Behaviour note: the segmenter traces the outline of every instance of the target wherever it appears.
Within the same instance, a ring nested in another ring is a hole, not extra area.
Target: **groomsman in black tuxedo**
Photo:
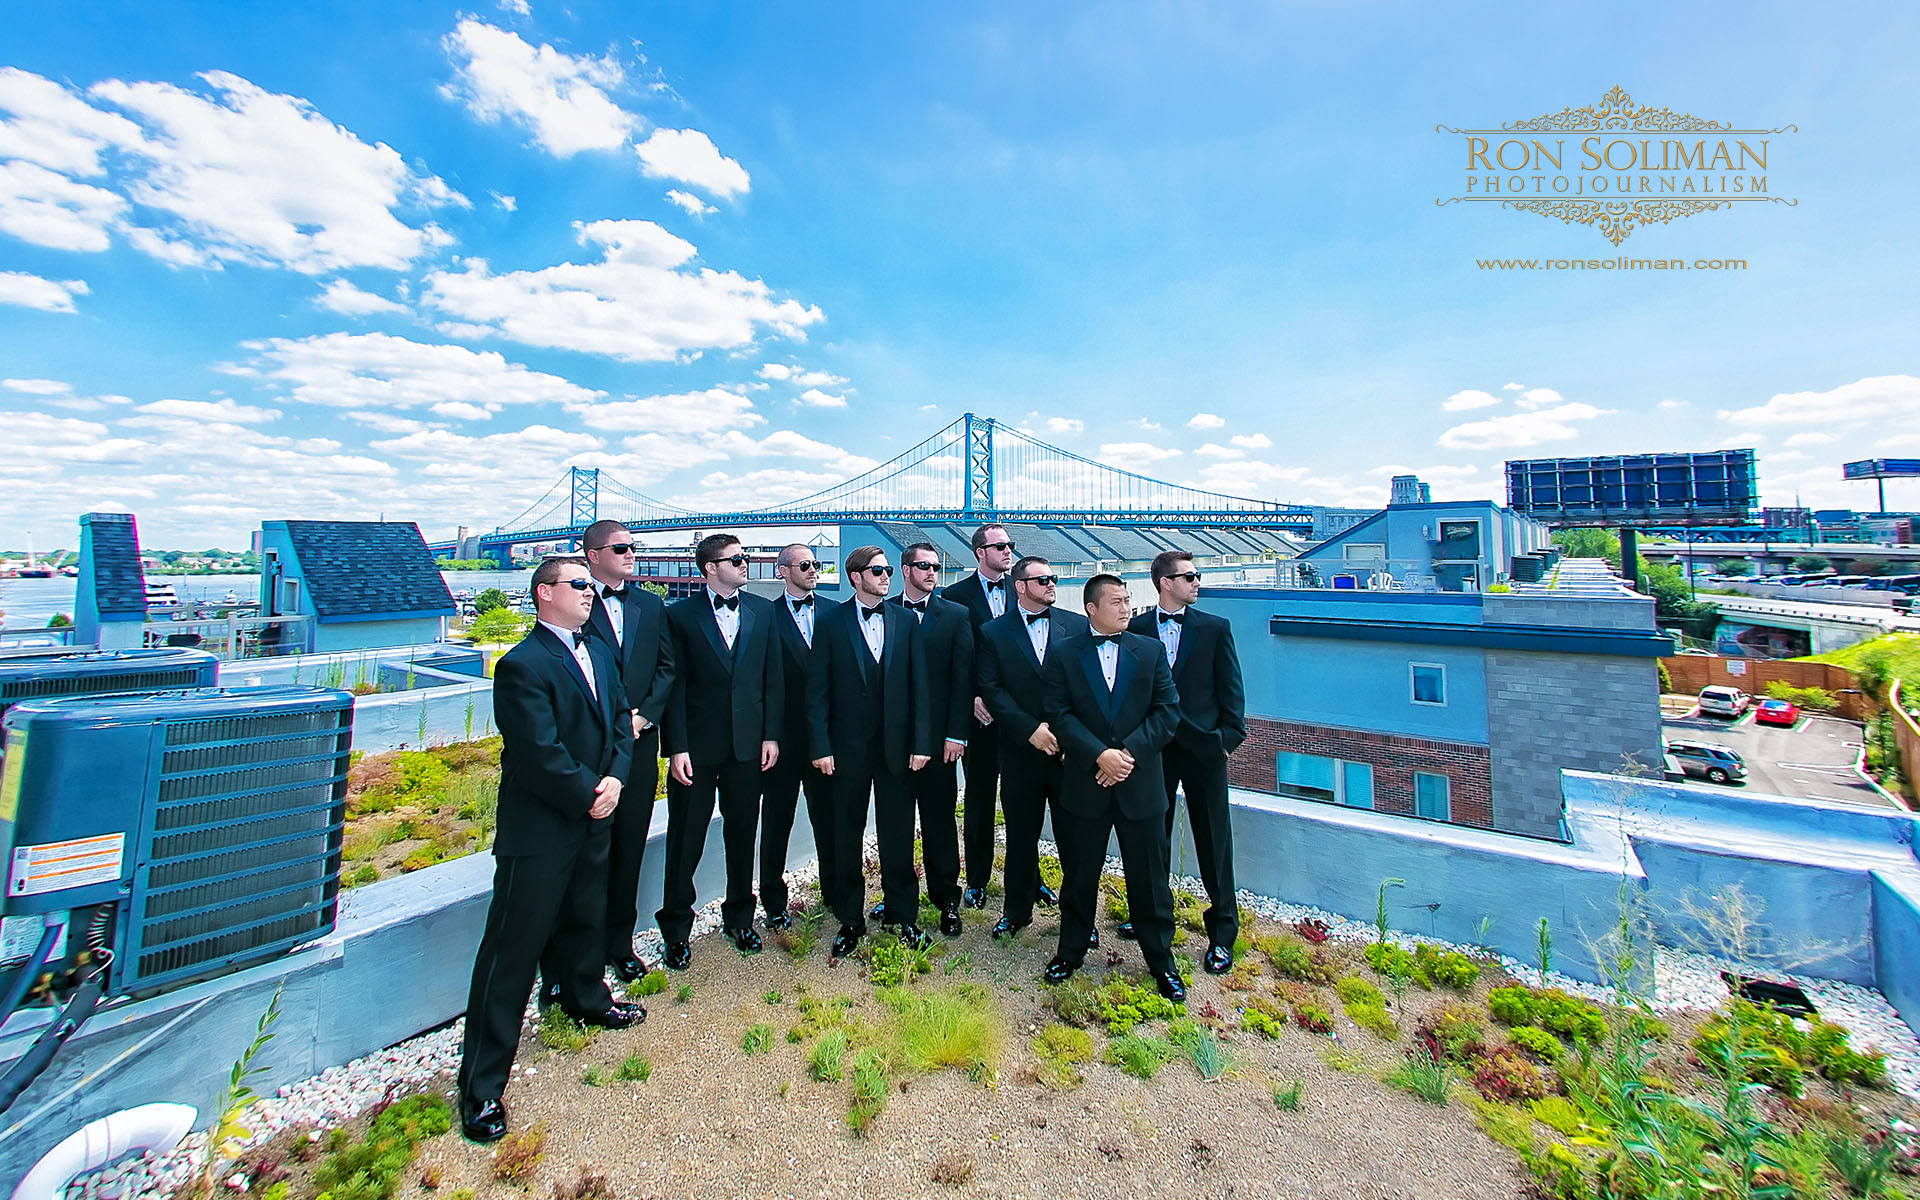
[[[619,668],[605,644],[580,632],[596,602],[586,561],[569,557],[546,559],[534,573],[532,590],[538,623],[495,667],[494,708],[502,739],[493,891],[472,974],[458,1082],[463,1133],[471,1140],[488,1143],[504,1135],[507,1120],[502,1100],[537,968],[546,950],[562,1009],[577,1020],[607,1028],[626,1028],[644,1019],[644,1008],[612,1000],[603,975],[607,867],[613,820],[629,770],[634,738]]]
[[[995,938],[1014,937],[1031,922],[1033,906],[1041,891],[1037,845],[1049,800],[1059,802],[1061,777],[1060,744],[1042,708],[1044,668],[1059,645],[1088,631],[1086,618],[1054,608],[1058,581],[1046,559],[1030,555],[1015,563],[1011,572],[1016,602],[1006,613],[982,626],[976,648],[978,687],[997,729],[1001,730],[1001,799],[1005,812],[1006,852],[1002,917],[991,932]],[[971,831],[969,835],[969,873],[972,869]],[[968,800],[969,832],[974,805]]]
[[[663,726],[663,744],[669,756],[668,815],[663,905],[656,915],[666,948],[663,962],[670,969],[683,970],[691,963],[690,941],[696,892],[693,877],[702,854],[717,795],[722,820],[727,884],[721,911],[723,933],[743,954],[759,951],[762,942],[754,929],[754,848],[763,773],[777,765],[784,700],[783,661],[776,644],[775,610],[767,600],[744,593],[748,559],[733,535],[715,533],[698,542],[694,557],[707,586],[667,608],[679,683],[670,693]]]
[[[789,892],[784,876],[791,832],[802,791],[813,835],[823,894],[835,871],[833,815],[831,781],[812,765],[809,720],[810,659],[820,618],[835,605],[815,595],[821,566],[810,546],[795,543],[784,548],[776,559],[775,572],[784,582],[783,594],[773,602],[785,687],[778,762],[761,777],[763,790],[760,841],[760,897],[768,929],[784,929],[792,923],[788,911]]]
[[[923,542],[905,548],[902,564],[903,591],[887,602],[904,607],[916,619],[915,650],[924,663],[929,686],[931,737],[937,759],[912,776],[912,794],[918,811],[928,896],[940,912],[940,932],[950,938],[962,933],[959,835],[955,817],[957,786],[955,763],[967,753],[975,692],[974,633],[968,610],[936,594],[939,575],[939,553],[933,545]]]
[[[614,813],[607,883],[606,960],[620,980],[632,983],[649,969],[633,950],[633,938],[638,912],[638,887],[659,781],[659,724],[676,675],[663,599],[632,580],[636,540],[620,522],[605,520],[590,525],[582,534],[582,546],[595,588],[595,604],[584,631],[608,644],[620,666],[624,692],[631,707],[627,715],[635,738],[630,771],[623,781],[622,802]],[[556,1000],[560,964],[543,959],[543,973],[543,1002]]]
[[[965,816],[964,825],[966,873],[965,905],[978,909],[986,906],[985,888],[993,873],[995,817],[1000,771],[1000,733],[982,695],[976,692],[964,764],[965,782]],[[979,526],[971,536],[971,548],[976,557],[977,569],[944,589],[943,597],[968,609],[977,648],[980,630],[988,621],[1001,617],[1014,602],[1007,574],[1014,557],[1014,545],[1004,527],[996,524]]]
[[[1062,857],[1061,928],[1057,952],[1043,973],[1047,982],[1064,982],[1083,964],[1094,919],[1099,882],[1110,837],[1118,836],[1132,920],[1148,967],[1163,997],[1181,1001],[1186,994],[1172,958],[1173,912],[1163,814],[1168,804],[1159,760],[1178,723],[1177,694],[1161,645],[1151,638],[1125,631],[1131,612],[1126,587],[1118,577],[1096,574],[1084,587],[1084,604],[1093,631],[1060,646],[1047,662],[1045,711],[1059,738],[1065,762],[1061,792],[1054,810],[1054,829]]]
[[[1242,677],[1229,621],[1192,607],[1198,597],[1201,577],[1187,552],[1167,550],[1151,561],[1150,576],[1160,597],[1155,611],[1134,617],[1129,631],[1160,641],[1178,693],[1179,725],[1161,757],[1168,804],[1165,827],[1172,838],[1175,790],[1184,790],[1202,879],[1211,904],[1205,916],[1210,945],[1202,965],[1209,973],[1222,974],[1231,968],[1238,921],[1228,783],[1227,758],[1247,738]],[[1131,930],[1123,924],[1120,936],[1130,936]]]
[[[814,679],[808,708],[813,765],[832,780],[835,831],[833,879],[822,886],[840,926],[831,951],[836,958],[852,952],[866,927],[862,848],[870,799],[875,813],[885,919],[909,945],[924,946],[931,939],[916,926],[920,890],[913,863],[914,805],[909,777],[926,766],[933,751],[926,675],[915,645],[916,621],[902,606],[884,604],[893,570],[879,546],[861,546],[849,553],[844,564],[853,599],[819,616],[811,665]]]

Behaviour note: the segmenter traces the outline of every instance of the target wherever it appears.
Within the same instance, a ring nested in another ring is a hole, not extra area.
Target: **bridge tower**
[[[573,467],[571,471],[571,524],[577,527],[583,527],[598,520],[597,497],[600,469]]]
[[[993,465],[993,429],[996,422],[991,418],[978,418],[970,412],[965,414],[966,470],[962,510],[971,519],[989,519],[994,510]]]

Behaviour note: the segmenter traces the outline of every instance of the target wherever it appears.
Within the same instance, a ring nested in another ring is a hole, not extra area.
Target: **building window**
[[[1373,768],[1369,764],[1353,762],[1342,762],[1340,771],[1342,787],[1341,802],[1348,806],[1369,809],[1373,809]]]
[[[1443,665],[1414,663],[1410,665],[1412,703],[1445,707],[1445,669]]]
[[[1276,791],[1282,795],[1328,803],[1336,802],[1336,759],[1285,752],[1279,752],[1276,761]]]
[[[1450,779],[1445,775],[1414,771],[1415,815],[1428,819],[1444,821],[1450,820]]]
[[[1348,562],[1373,562],[1385,559],[1385,543],[1348,543],[1343,548],[1343,559]]]

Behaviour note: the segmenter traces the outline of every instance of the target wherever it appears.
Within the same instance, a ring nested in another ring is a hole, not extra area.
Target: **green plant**
[[[328,1200],[388,1200],[395,1195],[420,1143],[451,1128],[451,1110],[446,1100],[438,1095],[422,1094],[403,1098],[378,1111],[360,1140],[348,1139],[333,1149],[317,1164],[311,1180],[315,1194]]]
[[[615,1078],[620,1081],[643,1082],[650,1078],[652,1067],[650,1060],[636,1052],[625,1057],[615,1070]]]
[[[1063,983],[1046,989],[1045,1004],[1063,1022],[1071,1026],[1085,1027],[1101,1017],[1101,1006],[1092,984],[1085,975],[1076,974]]]
[[[594,1087],[602,1086],[605,1080],[604,1068],[598,1064],[589,1064],[582,1069],[581,1076],[581,1081],[584,1085]]]
[[[547,1135],[544,1121],[517,1133],[509,1133],[502,1139],[492,1154],[491,1172],[495,1178],[510,1183],[518,1184],[526,1182],[543,1159]]]
[[[484,589],[475,596],[473,603],[477,616],[491,611],[509,608],[509,599],[500,588],[489,587]]]
[[[1562,1052],[1561,1044],[1553,1035],[1538,1027],[1527,1025],[1515,1025],[1508,1030],[1508,1037],[1516,1047],[1542,1061],[1549,1062],[1557,1060]]]
[[[1404,880],[1399,878],[1386,878],[1381,881],[1378,887],[1375,918],[1376,944],[1385,943],[1389,927],[1389,918],[1386,894],[1389,887],[1404,886]]]
[[[1241,1012],[1241,1027],[1247,1031],[1270,1040],[1278,1038],[1283,1030],[1285,1023],[1284,1019],[1254,1008],[1247,1008]]]
[[[604,1173],[590,1166],[582,1165],[574,1179],[566,1183],[556,1183],[553,1188],[553,1200],[614,1200],[615,1194],[609,1177]]]
[[[1550,967],[1552,942],[1548,918],[1543,916],[1538,923],[1536,935],[1537,959],[1541,987],[1546,987]]]
[[[887,1077],[890,1065],[884,1053],[878,1048],[870,1047],[857,1052],[852,1063],[852,1082],[854,1098],[846,1119],[850,1130],[857,1136],[864,1136],[884,1106],[889,1087]]]
[[[1153,990],[1126,978],[1115,976],[1097,988],[1093,994],[1098,1007],[1099,1019],[1104,1022],[1109,1033],[1116,1035],[1124,1033],[1143,1021],[1170,1018],[1179,1014],[1179,1008]]]
[[[1394,1041],[1399,1035],[1399,1028],[1382,1004],[1359,1003],[1344,1005],[1348,1017],[1358,1026],[1367,1030],[1384,1041]]]
[[[775,1031],[770,1024],[760,1023],[752,1026],[746,1030],[742,1040],[742,1051],[749,1057],[770,1052],[773,1046]]]
[[[1488,996],[1489,1009],[1496,1020],[1508,1025],[1529,1025],[1545,1029],[1570,1042],[1595,1046],[1607,1033],[1607,1024],[1599,1008],[1559,989],[1531,989],[1518,985],[1493,989]]]
[[[1359,1004],[1384,1005],[1384,996],[1377,988],[1356,975],[1350,975],[1337,981],[1334,990],[1344,1005]]]
[[[1745,1082],[1763,1084],[1789,1094],[1797,1094],[1803,1074],[1810,1071],[1837,1082],[1879,1087],[1885,1079],[1885,1055],[1875,1052],[1857,1052],[1851,1048],[1846,1028],[1821,1020],[1817,1015],[1806,1018],[1804,1030],[1784,1013],[1736,999],[1703,1025],[1691,1044],[1696,1056],[1732,1071],[1738,1061]]]
[[[1402,1062],[1388,1071],[1384,1077],[1385,1082],[1406,1091],[1432,1104],[1445,1105],[1452,1078],[1452,1071],[1447,1063],[1423,1045],[1410,1050]]]
[[[506,608],[500,608],[481,613],[467,626],[466,635],[474,644],[493,644],[511,645],[521,640],[532,627],[534,618],[517,614]]]
[[[762,995],[764,1002],[770,1006],[779,1006],[785,1003],[785,998],[782,992],[777,989],[770,989]]]
[[[1231,1055],[1212,1028],[1200,1027],[1192,1037],[1185,1042],[1184,1049],[1204,1081],[1212,1082],[1221,1079],[1231,1067]]]
[[[1309,946],[1305,940],[1291,933],[1283,933],[1272,937],[1259,939],[1255,947],[1266,954],[1278,974],[1286,978],[1314,984],[1332,983],[1338,976],[1338,970],[1322,949]]]
[[[271,1028],[278,1021],[281,987],[276,987],[267,1007],[257,1021],[255,1036],[230,1069],[226,1090],[219,1113],[209,1134],[198,1186],[199,1195],[213,1196],[221,1163],[238,1157],[246,1140],[252,1135],[250,1129],[241,1123],[247,1109],[257,1096],[248,1081],[266,1070],[264,1066],[253,1066],[256,1056],[275,1035]]]
[[[1473,959],[1457,951],[1445,950],[1427,943],[1418,943],[1414,949],[1415,960],[1421,974],[1433,983],[1457,990],[1468,990],[1478,981],[1481,968]]]
[[[1888,1194],[1887,1184],[1892,1172],[1900,1148],[1892,1138],[1881,1139],[1877,1144],[1869,1144],[1836,1131],[1825,1135],[1826,1159],[1855,1197],[1876,1197]]]
[[[537,1029],[540,1042],[549,1049],[562,1052],[577,1052],[586,1046],[592,1038],[592,1030],[568,1016],[557,1003],[541,1011]]]
[[[843,1061],[849,1047],[849,1036],[844,1028],[830,1029],[814,1046],[808,1054],[808,1071],[813,1079],[823,1082],[838,1082],[842,1077]]]
[[[1547,1094],[1549,1084],[1534,1063],[1517,1050],[1502,1048],[1485,1055],[1474,1069],[1472,1083],[1484,1098],[1503,1103],[1544,1098]]]
[[[1166,1039],[1149,1035],[1129,1034],[1120,1035],[1110,1040],[1104,1053],[1105,1061],[1117,1065],[1126,1074],[1145,1080],[1151,1079],[1164,1064],[1180,1054],[1179,1048]]]
[[[998,1009],[987,989],[979,984],[964,982],[927,993],[898,990],[882,998],[893,1009],[891,1027],[902,1065],[920,1071],[950,1069],[962,1071],[977,1082],[992,1083],[1004,1033]]]
[[[680,985],[675,994],[675,1003],[685,1003],[693,997],[693,989],[691,984],[684,983]]]
[[[668,976],[664,970],[656,967],[628,985],[627,991],[630,996],[638,998],[654,995],[664,992],[668,985]]]
[[[1283,1087],[1275,1086],[1270,1093],[1276,1108],[1282,1111],[1290,1112],[1298,1110],[1304,1084],[1303,1080],[1296,1077]]]
[[[1038,1074],[1041,1082],[1056,1090],[1069,1090],[1080,1085],[1083,1079],[1075,1064],[1091,1061],[1093,1054],[1091,1035],[1084,1029],[1057,1022],[1044,1027],[1032,1040],[1031,1047],[1041,1066]]]
[[[1309,1001],[1305,1001],[1291,1006],[1291,1014],[1294,1021],[1298,1026],[1311,1032],[1324,1034],[1333,1031],[1333,1021],[1331,1015],[1319,1004]]]

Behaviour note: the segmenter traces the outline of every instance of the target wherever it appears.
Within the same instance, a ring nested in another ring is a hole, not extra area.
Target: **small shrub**
[[[1851,1083],[1879,1087],[1885,1079],[1885,1056],[1877,1052],[1857,1052],[1851,1048],[1847,1029],[1814,1016],[1806,1018],[1805,1031],[1784,1013],[1736,999],[1730,1002],[1728,1012],[1715,1014],[1701,1028],[1691,1045],[1696,1057],[1753,1083],[1763,1084],[1790,1095],[1797,1094],[1804,1073],[1814,1072],[1837,1083]]]
[[[1464,1063],[1480,1055],[1488,1036],[1478,1009],[1462,1004],[1450,1004],[1421,1026],[1421,1036],[1432,1038],[1448,1061]]]
[[[1386,1082],[1435,1105],[1444,1105],[1451,1082],[1452,1071],[1443,1058],[1435,1055],[1429,1047],[1422,1045],[1410,1050],[1402,1063],[1390,1070],[1385,1077]]]
[[[1303,1079],[1295,1078],[1283,1087],[1277,1086],[1272,1089],[1272,1099],[1277,1109],[1289,1112],[1298,1110],[1303,1088]]]
[[[1241,959],[1224,975],[1220,979],[1220,985],[1223,989],[1231,991],[1248,991],[1257,986],[1262,978],[1263,972],[1259,964],[1251,959]]]
[[[1085,1027],[1100,1017],[1100,1005],[1091,982],[1083,975],[1077,975],[1058,985],[1047,989],[1045,1004],[1061,1021],[1070,1026]]]
[[[1444,950],[1426,943],[1418,943],[1414,951],[1415,960],[1421,971],[1431,982],[1456,990],[1467,990],[1477,982],[1481,969],[1478,963],[1459,951]]]
[[[627,991],[629,996],[639,998],[663,993],[668,987],[668,977],[664,970],[656,967],[628,985]]]
[[[747,1058],[770,1052],[774,1043],[774,1029],[770,1024],[760,1023],[752,1026],[745,1031],[742,1042],[742,1049]]]
[[[492,1154],[491,1173],[495,1178],[509,1183],[520,1184],[528,1180],[543,1158],[547,1135],[544,1123],[538,1123],[520,1132],[506,1134]]]
[[[1286,978],[1313,984],[1331,984],[1338,978],[1340,972],[1323,950],[1309,946],[1303,939],[1290,935],[1282,934],[1270,940],[1265,949],[1276,973]]]
[[[1293,1005],[1291,1009],[1292,1018],[1298,1026],[1311,1032],[1323,1034],[1332,1032],[1333,1022],[1331,1015],[1321,1006],[1311,1001]]]
[[[1344,1006],[1347,1015],[1358,1026],[1367,1030],[1384,1041],[1394,1041],[1399,1035],[1399,1028],[1381,1003],[1352,1003]]]
[[[1508,1037],[1514,1046],[1538,1060],[1551,1063],[1560,1057],[1562,1050],[1559,1040],[1544,1030],[1530,1025],[1515,1025],[1508,1030]]]
[[[539,1016],[538,1035],[543,1045],[552,1050],[563,1052],[577,1052],[588,1044],[592,1036],[592,1030],[569,1017],[557,1004],[547,1007]]]
[[[644,1082],[649,1078],[652,1070],[652,1063],[645,1057],[637,1053],[626,1056],[616,1069],[615,1078],[621,1081]]]
[[[1484,1057],[1474,1072],[1473,1084],[1484,1098],[1501,1103],[1545,1098],[1548,1091],[1547,1082],[1533,1063],[1517,1051],[1502,1048]]]
[[[1126,1074],[1149,1081],[1164,1064],[1180,1054],[1180,1049],[1164,1038],[1123,1033],[1109,1041],[1104,1054],[1105,1061],[1117,1065]]]
[[[824,1082],[837,1082],[842,1078],[843,1062],[849,1046],[849,1036],[844,1028],[835,1028],[828,1031],[814,1046],[808,1056],[808,1072],[814,1080]]]
[[[1390,942],[1377,942],[1365,947],[1364,956],[1370,967],[1380,974],[1389,978],[1414,982],[1425,988],[1432,988],[1432,982],[1414,953]]]
[[[1116,977],[1109,980],[1094,991],[1100,1017],[1111,1035],[1123,1034],[1142,1021],[1171,1018],[1179,1014],[1176,1006],[1153,990],[1124,978]]]
[[[1605,1019],[1596,1006],[1559,989],[1532,989],[1519,985],[1493,989],[1488,996],[1489,1009],[1496,1020],[1508,1025],[1530,1025],[1548,1030],[1566,1041],[1582,1045],[1597,1045],[1606,1033]]]
[[[1249,1032],[1271,1040],[1279,1037],[1284,1027],[1284,1019],[1279,1018],[1249,1006],[1241,1012],[1241,1027]]]
[[[1384,995],[1375,987],[1357,975],[1350,975],[1338,980],[1335,985],[1336,994],[1344,1004],[1369,1004],[1377,1006],[1384,1006],[1385,1000]]]
[[[1042,1065],[1038,1075],[1042,1083],[1056,1090],[1069,1090],[1083,1083],[1083,1077],[1074,1064],[1091,1061],[1093,1055],[1092,1036],[1084,1029],[1061,1023],[1053,1023],[1044,1028],[1032,1040],[1032,1050]]]

